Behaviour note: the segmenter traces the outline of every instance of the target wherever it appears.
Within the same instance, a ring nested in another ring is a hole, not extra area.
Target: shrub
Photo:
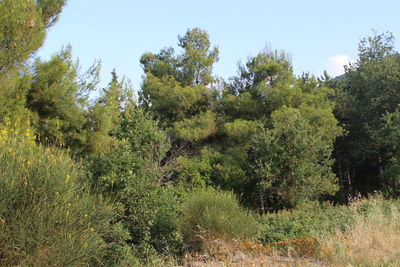
[[[122,197],[118,200],[124,205],[124,216],[121,221],[129,231],[130,235],[130,243],[135,245],[136,255],[147,260],[159,254],[181,255],[183,246],[182,238],[178,230],[178,223],[181,216],[179,203],[179,199],[172,188],[166,187],[162,187],[155,185],[151,185],[138,181],[133,187],[133,185],[122,192]]]
[[[0,266],[12,265],[27,266],[57,266],[100,265],[106,257],[111,245],[106,243],[103,237],[112,235],[109,225],[114,213],[113,208],[99,197],[92,196],[82,182],[83,172],[69,157],[59,150],[47,148],[36,144],[29,129],[22,131],[8,125],[7,127],[0,127]]]
[[[353,221],[353,218],[350,210],[345,206],[334,206],[328,202],[322,203],[315,201],[306,201],[297,206],[295,209],[281,211],[274,213],[269,213],[260,218],[261,228],[259,239],[264,244],[283,241],[289,239],[294,240],[313,236],[320,233],[329,234],[333,233],[337,228],[342,230]]]
[[[258,231],[259,225],[254,215],[240,206],[237,199],[233,193],[229,192],[218,191],[211,189],[204,190],[192,193],[185,201],[183,205],[183,217],[182,229],[185,239],[192,248],[198,248],[202,240],[207,239],[251,239],[256,237]]]
[[[127,231],[126,243],[132,248],[135,254],[146,261],[151,261],[151,257],[169,253],[175,255],[181,253],[182,244],[177,225],[180,215],[179,197],[173,189],[163,183],[168,176],[167,171],[162,166],[161,162],[170,147],[169,141],[165,134],[150,117],[139,108],[133,108],[123,114],[118,130],[117,128],[113,134],[118,141],[111,152],[93,154],[85,158],[85,164],[92,177],[90,182],[95,190],[112,198],[119,205],[120,213],[116,221],[122,224]]]

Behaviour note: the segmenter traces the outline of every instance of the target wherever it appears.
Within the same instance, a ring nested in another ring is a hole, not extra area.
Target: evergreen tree
[[[79,150],[85,145],[87,137],[86,129],[84,129],[86,121],[88,101],[88,95],[97,85],[100,65],[95,65],[91,68],[83,81],[81,79],[81,74],[78,73],[79,67],[78,63],[72,60],[71,48],[67,47],[56,54],[48,61],[36,60],[32,67],[32,71],[26,74],[30,77],[30,85],[26,97],[26,106],[32,114],[32,123],[37,131],[38,141],[50,144],[66,146],[74,150]]]
[[[146,74],[140,94],[140,101],[142,106],[151,112],[154,117],[159,120],[164,127],[168,128],[172,136],[177,140],[193,143],[203,140],[211,135],[215,132],[214,122],[215,116],[209,112],[215,95],[213,91],[210,87],[215,80],[212,74],[212,66],[218,59],[218,48],[211,49],[208,33],[197,28],[187,31],[183,37],[179,36],[179,46],[183,49],[183,53],[179,55],[175,55],[173,48],[164,49],[158,54],[147,53],[142,56],[141,61],[144,70]]]
[[[22,0],[5,0],[0,2],[0,103],[0,121],[6,117],[13,118],[22,117],[26,118],[30,115],[25,108],[26,94],[29,88],[28,81],[29,77],[21,77],[21,72],[26,72],[26,67],[22,66],[43,43],[47,28],[53,25],[56,21],[66,0],[48,0],[44,1]]]
[[[42,45],[45,37],[46,29],[51,26],[56,22],[66,0],[45,0],[41,1],[25,0],[5,0],[0,2],[0,38],[1,42],[0,47],[0,75],[2,75],[15,66],[24,62]]]
[[[89,108],[88,119],[85,128],[89,131],[87,152],[92,153],[110,152],[116,142],[113,133],[121,122],[122,113],[130,109],[134,104],[132,98],[132,89],[129,82],[124,77],[120,82],[115,69],[112,73],[112,79],[108,86],[102,90],[102,93],[93,105]]]
[[[338,106],[337,113],[338,117],[346,128],[348,135],[338,140],[336,148],[339,173],[342,179],[348,184],[347,189],[357,190],[365,193],[381,189],[382,184],[378,178],[383,172],[390,157],[384,145],[374,138],[376,131],[380,132],[384,122],[382,118],[385,114],[395,112],[400,102],[400,61],[400,57],[394,49],[394,37],[389,33],[384,33],[363,39],[359,46],[359,60],[347,69],[345,77],[337,86]]]

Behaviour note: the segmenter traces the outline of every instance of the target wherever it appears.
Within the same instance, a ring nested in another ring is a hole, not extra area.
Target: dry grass
[[[380,197],[375,197],[368,200],[358,200],[352,203],[351,207],[354,211],[355,217],[355,223],[344,232],[336,231],[332,236],[321,238],[321,246],[319,258],[324,261],[327,265],[338,266],[360,265],[365,266],[400,266],[400,212],[398,206]],[[364,213],[362,212],[365,206],[368,206],[368,212]]]
[[[320,265],[314,258],[308,257],[311,254],[315,254],[318,248],[316,239],[307,238],[296,240],[288,240],[279,242],[266,246],[260,244],[249,240],[242,241],[238,240],[211,240],[204,242],[202,253],[188,255],[183,266],[188,267],[221,267],[230,266],[234,267],[245,266],[316,266]]]
[[[333,234],[319,235],[318,239],[307,237],[294,240],[286,240],[263,246],[256,242],[233,240],[213,240],[205,242],[201,254],[188,256],[183,266],[191,267],[200,266],[206,267],[243,266],[400,266],[400,214],[399,203],[386,200],[379,196],[375,196],[368,199],[355,199],[349,207],[354,217],[354,223],[350,225],[343,231],[337,230]]]

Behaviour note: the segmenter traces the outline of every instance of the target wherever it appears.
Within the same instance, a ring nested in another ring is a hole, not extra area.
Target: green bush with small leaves
[[[99,196],[93,195],[83,181],[85,173],[77,164],[72,161],[66,153],[54,148],[46,148],[35,143],[35,138],[29,129],[20,130],[7,122],[8,126],[0,126],[0,266],[71,266],[94,265],[98,266],[108,261],[122,261],[121,255],[111,253],[118,245],[115,234],[109,223],[115,216],[114,207]],[[121,259],[111,259],[114,257],[121,257]]]

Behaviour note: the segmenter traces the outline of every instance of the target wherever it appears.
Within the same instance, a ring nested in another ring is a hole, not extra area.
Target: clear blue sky
[[[291,54],[295,73],[300,75],[304,70],[314,74],[320,74],[326,69],[333,75],[340,73],[341,67],[348,59],[355,60],[357,56],[357,45],[361,38],[371,35],[373,27],[379,32],[390,31],[400,40],[400,0],[345,0],[328,1],[306,0],[249,0],[245,1],[233,0],[201,0],[195,1],[185,0],[112,0],[69,0],[58,22],[49,32],[44,46],[37,55],[47,58],[66,44],[72,44],[74,58],[79,57],[83,69],[88,68],[95,59],[102,59],[102,85],[106,85],[111,77],[109,73],[115,68],[120,76],[125,75],[132,80],[135,90],[139,89],[143,72],[139,63],[140,56],[145,52],[158,52],[162,47],[177,46],[177,34],[183,35],[188,28],[198,27],[208,31],[212,43],[220,48],[220,59],[214,69],[214,74],[227,79],[236,74],[238,60],[245,61],[248,56],[254,55],[269,43],[273,49],[282,49]]]

